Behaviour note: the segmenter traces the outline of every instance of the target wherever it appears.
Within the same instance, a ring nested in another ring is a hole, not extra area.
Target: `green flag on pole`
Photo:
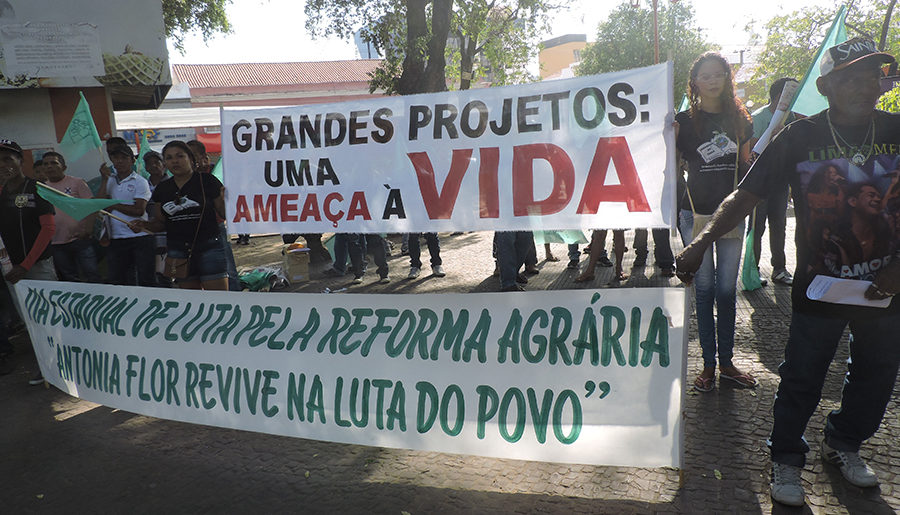
[[[223,158],[220,158],[215,165],[211,171],[212,175],[218,179],[218,180],[224,184],[223,169]]]
[[[741,280],[744,291],[752,291],[762,287],[761,279],[759,274],[758,265],[755,255],[755,220],[757,211],[755,208],[750,220],[750,229],[746,235],[743,264],[741,274]]]
[[[122,202],[114,199],[84,199],[72,197],[41,183],[37,183],[37,191],[40,196],[76,220],[80,220],[93,213]]]
[[[79,92],[80,99],[73,116],[59,146],[60,153],[70,162],[76,161],[90,151],[100,148],[102,144],[90,112],[90,108],[82,92]]]
[[[147,130],[141,130],[140,147],[136,162],[137,170],[139,174],[146,179],[150,176],[145,167],[143,156],[152,150],[147,139]]]
[[[846,6],[841,6],[825,38],[801,83],[790,109],[792,111],[807,116],[820,112],[828,107],[827,99],[819,93],[815,82],[820,76],[819,66],[826,50],[831,47],[844,42],[848,39],[845,24]]]

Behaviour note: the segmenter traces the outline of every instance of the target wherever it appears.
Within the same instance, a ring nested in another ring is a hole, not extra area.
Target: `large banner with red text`
[[[475,230],[547,230],[673,226],[675,193],[672,73],[671,62],[644,68],[607,74],[514,86],[392,97],[340,103],[254,109],[226,109],[222,111],[222,139],[228,227],[231,233],[293,232],[422,232]]]

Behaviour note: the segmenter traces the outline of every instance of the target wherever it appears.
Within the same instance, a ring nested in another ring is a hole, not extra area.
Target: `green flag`
[[[152,150],[147,139],[147,130],[141,130],[141,135],[139,153],[136,162],[137,171],[142,177],[146,179],[150,176],[146,170],[143,156]]]
[[[744,257],[741,275],[741,280],[744,291],[752,291],[762,287],[759,271],[754,249],[756,209],[754,209],[750,222],[750,229],[746,236],[745,242]]]
[[[223,171],[223,158],[220,157],[216,164],[211,171],[211,174],[224,184]]]
[[[684,95],[680,106],[677,112],[681,112],[686,111],[691,108],[690,107],[690,101],[687,95]]]
[[[819,93],[815,82],[820,76],[819,66],[826,50],[831,47],[844,42],[848,39],[845,24],[846,6],[841,6],[825,38],[801,83],[790,109],[792,111],[807,116],[820,112],[828,107],[827,99]]]
[[[37,183],[37,191],[40,196],[76,220],[80,220],[93,213],[122,202],[114,199],[82,199],[69,196],[53,188],[47,186],[41,183]]]
[[[76,161],[89,151],[100,148],[102,144],[90,112],[90,108],[82,92],[79,92],[80,99],[73,116],[59,146],[60,153],[70,162]]]

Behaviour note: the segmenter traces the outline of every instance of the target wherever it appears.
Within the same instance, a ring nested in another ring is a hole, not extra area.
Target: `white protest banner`
[[[336,442],[557,462],[652,467],[681,465],[685,298],[685,289],[623,289],[613,292],[581,290],[472,295],[265,294],[153,289],[61,282],[21,281],[15,285],[44,378],[65,392],[97,403],[165,419]]]
[[[672,75],[671,62],[650,67],[600,75],[514,86],[372,99],[331,104],[253,109],[224,109],[221,122],[228,228],[232,233],[287,232],[424,232],[470,230],[546,230],[673,226],[675,189]]]

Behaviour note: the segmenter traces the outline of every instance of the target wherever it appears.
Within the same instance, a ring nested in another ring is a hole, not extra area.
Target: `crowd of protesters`
[[[784,504],[799,505],[805,501],[800,475],[809,448],[802,434],[819,401],[824,378],[844,328],[850,326],[852,362],[845,383],[841,408],[829,414],[821,451],[826,460],[837,465],[848,482],[864,488],[878,484],[877,476],[859,456],[859,446],[877,430],[891,395],[900,360],[895,328],[900,326],[900,302],[894,301],[887,310],[819,303],[805,298],[805,290],[816,274],[871,281],[866,299],[892,298],[900,288],[900,156],[885,151],[896,147],[900,117],[873,110],[879,91],[880,66],[895,59],[876,50],[872,41],[857,38],[827,50],[817,88],[829,100],[829,109],[809,118],[795,117],[754,163],[749,150],[768,125],[788,77],[772,84],[769,104],[750,115],[735,93],[732,68],[721,55],[708,51],[691,66],[688,88],[691,107],[675,116],[679,189],[678,229],[685,249],[677,258],[679,279],[693,286],[703,367],[692,383],[695,391],[713,391],[716,375],[746,389],[757,386],[757,379],[733,366],[736,287],[746,218],[755,208],[755,263],[759,263],[759,242],[768,220],[775,282],[794,286],[792,323],[775,408],[775,424],[770,442],[773,464],[772,498]],[[12,267],[4,273],[7,284],[29,279],[101,282],[97,250],[105,251],[108,283],[215,290],[240,289],[224,218],[224,185],[210,173],[209,155],[199,142],[170,141],[161,151],[143,154],[148,179],[136,172],[134,151],[121,138],[109,138],[106,150],[112,166],[102,165],[98,197],[122,201],[106,208],[112,215],[75,220],[57,210],[37,194],[37,180],[79,199],[93,196],[84,180],[66,176],[65,156],[48,151],[34,167],[34,178],[23,175],[23,150],[13,141],[0,139],[0,229]],[[378,234],[336,233],[332,265],[324,274],[330,278],[352,274],[352,283],[362,283],[371,253],[380,284],[389,282],[390,242]],[[535,237],[529,231],[495,232],[493,250],[501,292],[523,291],[529,274],[538,273]],[[582,268],[578,243],[568,244],[568,269],[578,283],[595,281],[594,266],[614,267],[614,280],[628,279],[623,267],[626,250],[624,230],[613,230],[613,262],[606,254],[606,230],[594,231],[585,252],[591,256]],[[429,249],[432,277],[445,276],[437,233],[404,235],[402,253],[410,256],[408,279],[418,278],[422,270],[421,237]],[[797,282],[786,267],[784,232],[789,191],[797,213]],[[654,255],[662,277],[673,277],[676,263],[667,229],[653,229]],[[647,229],[637,229],[634,239],[636,267],[647,266]],[[315,261],[331,260],[318,235],[304,235]],[[0,316],[0,360],[11,350],[6,337],[7,316]],[[2,288],[7,310],[15,290]],[[239,235],[237,244],[248,244],[250,235]],[[870,178],[873,169],[894,171]],[[546,260],[557,260],[546,243]],[[285,244],[300,236],[284,235]],[[830,156],[813,163],[815,155]]]

